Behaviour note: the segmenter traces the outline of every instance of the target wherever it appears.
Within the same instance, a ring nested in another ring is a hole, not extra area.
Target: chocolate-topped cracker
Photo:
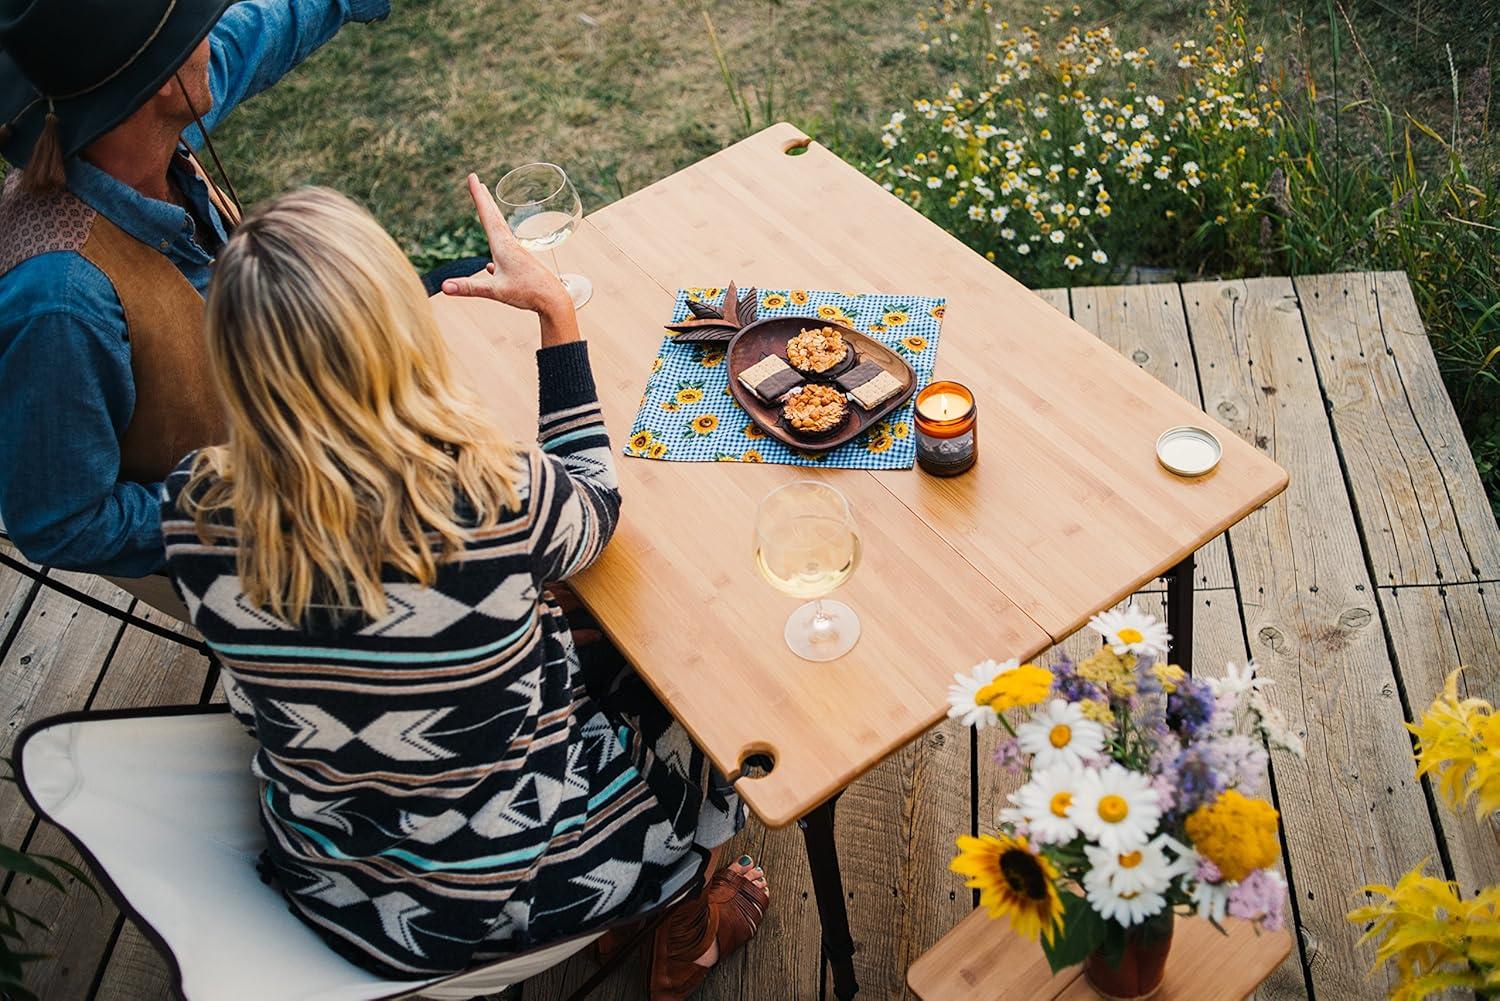
[[[769,403],[776,400],[790,390],[803,383],[804,378],[789,366],[778,355],[770,354],[740,373],[739,378],[742,384],[763,401]]]
[[[844,389],[850,391],[874,378],[886,370],[876,362],[867,359],[849,370],[839,375],[835,381]]]

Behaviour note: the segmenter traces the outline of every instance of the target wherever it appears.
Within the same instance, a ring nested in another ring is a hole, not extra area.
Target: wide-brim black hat
[[[50,109],[57,117],[58,136],[64,157],[71,157],[140,108],[186,61],[233,0],[0,0],[0,126],[9,126],[9,136],[0,128],[0,155],[17,167],[26,165]]]

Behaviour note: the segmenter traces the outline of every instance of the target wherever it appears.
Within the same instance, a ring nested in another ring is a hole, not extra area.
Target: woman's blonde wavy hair
[[[518,447],[504,438],[478,398],[453,380],[447,349],[420,281],[396,243],[364,209],[332,190],[310,187],[276,198],[245,218],[221,252],[206,305],[208,357],[229,418],[229,443],[201,451],[182,496],[202,538],[216,512],[231,511],[239,533],[238,572],[248,600],[298,624],[311,606],[327,606],[336,619],[358,610],[375,619],[388,613],[381,568],[389,564],[426,586],[435,582],[439,560],[457,551],[473,528],[491,525],[517,504]]]

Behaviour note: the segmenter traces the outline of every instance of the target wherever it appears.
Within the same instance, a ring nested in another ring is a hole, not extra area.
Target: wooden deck
[[[1196,663],[1201,672],[1253,656],[1276,682],[1271,698],[1306,737],[1307,760],[1273,757],[1273,791],[1281,812],[1299,948],[1261,990],[1262,998],[1364,999],[1383,993],[1343,916],[1368,882],[1389,882],[1426,857],[1467,888],[1500,881],[1498,830],[1436,804],[1430,789],[1414,779],[1404,721],[1427,703],[1451,668],[1466,663],[1469,692],[1500,698],[1500,537],[1446,396],[1404,275],[1349,274],[1307,278],[1053,290],[1044,297],[1282,463],[1292,475],[1288,491],[1203,550],[1198,563]],[[906,967],[974,906],[969,892],[946,870],[954,835],[987,825],[1006,790],[1006,778],[989,760],[990,742],[945,724],[909,745],[848,790],[837,811],[843,864],[864,998],[904,997]],[[61,711],[216,699],[214,680],[191,635],[139,606],[133,612],[180,635],[182,642],[139,629],[0,567],[0,687],[6,750],[26,722]],[[47,1001],[156,999],[168,993],[164,965],[134,926],[84,892],[61,896],[15,879],[6,892],[52,927],[33,942],[55,956],[30,971],[34,990]],[[817,998],[822,990],[817,926],[802,843],[795,828],[770,833],[753,824],[735,845],[765,863],[777,898],[759,940],[712,977],[700,996],[706,999]],[[71,855],[58,833],[37,822],[12,786],[0,789],[0,842]],[[582,959],[525,986],[527,1001],[560,996],[587,968]],[[129,598],[97,578],[50,571],[52,578],[123,610]],[[595,995],[604,999],[644,997],[642,968],[632,961]],[[1140,599],[1160,604],[1158,588]]]

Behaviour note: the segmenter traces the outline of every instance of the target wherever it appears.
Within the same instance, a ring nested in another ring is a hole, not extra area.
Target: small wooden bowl
[[[822,452],[838,447],[857,437],[905,404],[916,390],[916,373],[899,354],[882,343],[845,324],[806,317],[787,316],[764,319],[743,328],[728,345],[726,360],[731,393],[757,426],[770,437],[792,448],[809,452]],[[826,436],[807,436],[792,432],[783,421],[779,402],[765,403],[744,387],[739,378],[739,374],[771,353],[788,362],[785,343],[803,329],[814,326],[830,326],[839,330],[856,355],[853,361],[872,360],[900,382],[902,390],[873,410],[864,410],[852,397],[848,399],[849,417],[841,428]]]

